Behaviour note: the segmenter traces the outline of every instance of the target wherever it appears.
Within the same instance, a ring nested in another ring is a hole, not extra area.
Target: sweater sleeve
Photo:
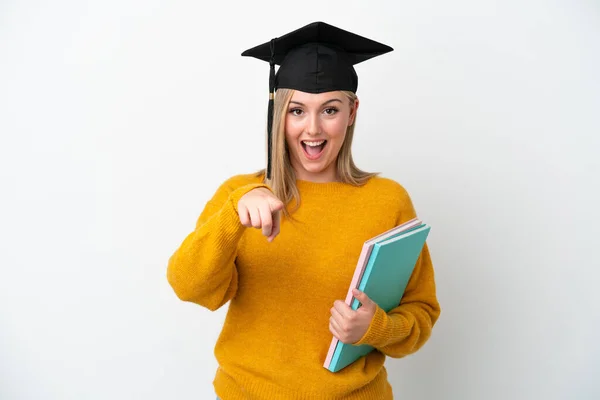
[[[233,298],[237,290],[238,276],[235,264],[238,244],[246,228],[241,224],[237,211],[237,203],[242,196],[251,190],[260,187],[269,188],[264,184],[258,183],[248,184],[235,188],[227,181],[219,188],[212,199],[208,201],[197,222],[195,230],[188,235],[169,259],[167,270],[167,279],[176,294],[181,300],[195,303],[205,307],[210,310],[216,310]]]
[[[424,345],[431,335],[433,327],[440,315],[441,309],[437,298],[434,271],[428,246],[426,242],[418,259],[400,304],[395,308],[386,313],[382,308],[378,307],[367,331],[355,345],[367,344],[372,346],[388,356],[395,358],[403,357],[416,352]],[[403,210],[397,223],[401,223],[417,216],[410,199],[406,194]]]

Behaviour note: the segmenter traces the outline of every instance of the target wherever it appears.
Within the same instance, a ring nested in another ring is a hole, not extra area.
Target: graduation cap
[[[242,52],[242,56],[248,56],[257,58],[270,63],[268,117],[267,131],[268,135],[268,154],[267,179],[270,179],[271,169],[272,127],[274,93],[276,89],[282,88],[293,89],[310,93],[320,93],[341,90],[356,92],[358,85],[358,77],[353,66],[374,57],[393,51],[391,47],[322,22],[314,22],[294,31]],[[281,66],[275,74],[275,64]]]

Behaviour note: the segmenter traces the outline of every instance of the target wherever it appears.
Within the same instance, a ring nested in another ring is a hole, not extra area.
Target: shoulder
[[[231,196],[236,196],[253,188],[265,185],[264,182],[264,173],[255,172],[257,173],[253,173],[239,174],[231,176],[220,183],[213,196],[210,202],[221,204]]]
[[[379,197],[387,198],[391,201],[400,202],[410,201],[410,196],[406,188],[401,184],[395,180],[387,177],[379,176],[373,176],[365,185],[365,189],[371,191]]]
[[[222,182],[219,188],[219,191],[232,192],[237,189],[245,186],[250,185],[262,184],[264,181],[264,175],[261,171],[257,173],[250,173],[233,175]]]
[[[369,191],[369,195],[383,208],[393,213],[397,221],[408,220],[415,217],[416,213],[409,192],[402,184],[395,180],[387,177],[379,176],[373,176],[365,185],[365,190]]]

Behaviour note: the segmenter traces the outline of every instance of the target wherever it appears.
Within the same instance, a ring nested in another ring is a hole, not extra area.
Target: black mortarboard
[[[388,46],[322,22],[314,22],[299,29],[243,52],[241,56],[251,56],[270,63],[268,119],[268,155],[267,178],[270,180],[271,164],[273,101],[275,90],[281,88],[295,89],[303,92],[316,93],[340,90],[356,92],[358,85],[358,78],[353,65],[393,50]],[[281,65],[275,74],[275,64]]]

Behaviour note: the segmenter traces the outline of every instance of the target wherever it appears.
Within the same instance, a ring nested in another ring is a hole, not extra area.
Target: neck
[[[295,175],[297,180],[311,182],[316,183],[320,183],[339,182],[337,171],[334,164],[333,168],[328,168],[327,170],[313,173],[308,171],[295,169]]]

